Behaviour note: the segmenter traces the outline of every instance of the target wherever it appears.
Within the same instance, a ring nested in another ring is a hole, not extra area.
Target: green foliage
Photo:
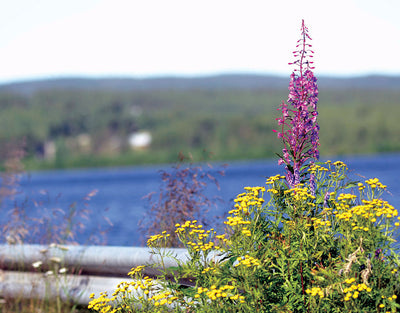
[[[396,312],[399,308],[399,258],[394,245],[394,237],[400,225],[398,211],[380,197],[386,188],[377,178],[369,179],[363,183],[349,182],[346,177],[347,167],[344,162],[328,162],[309,165],[304,170],[315,175],[316,191],[313,196],[305,183],[289,189],[283,176],[279,175],[268,178],[266,187],[246,187],[245,192],[237,196],[234,207],[227,218],[225,232],[219,235],[214,229],[207,230],[195,220],[176,224],[175,232],[188,251],[188,261],[181,261],[164,248],[170,235],[165,232],[150,237],[148,245],[158,263],[149,266],[159,269],[160,274],[155,280],[143,275],[145,265],[134,268],[129,274],[136,281],[121,283],[111,297],[104,293],[91,301],[89,307],[99,312],[303,312]],[[172,258],[179,265],[168,269],[164,264]],[[265,203],[265,192],[269,194],[269,201]]]

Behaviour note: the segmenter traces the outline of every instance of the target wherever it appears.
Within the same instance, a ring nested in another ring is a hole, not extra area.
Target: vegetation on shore
[[[27,152],[24,162],[28,170],[35,169],[152,164],[176,162],[177,151],[190,152],[196,161],[203,153],[204,149],[213,153],[213,160],[261,159],[273,157],[280,144],[271,130],[278,115],[276,108],[287,93],[287,80],[278,77],[267,80],[263,77],[237,77],[233,85],[231,76],[202,78],[198,83],[183,78],[179,84],[164,85],[156,82],[130,90],[126,87],[118,89],[118,82],[123,86],[118,80],[98,88],[83,83],[69,87],[68,82],[56,84],[43,84],[41,88],[31,88],[27,93],[27,87],[7,86],[0,88],[0,145],[12,141],[24,141]],[[351,80],[337,80],[331,85],[320,83],[319,120],[323,126],[320,131],[321,155],[334,155],[372,153],[400,151],[400,124],[396,121],[400,113],[400,88],[393,88],[388,77],[386,87],[379,84],[382,78],[377,77],[368,79],[362,78]],[[151,136],[151,143],[141,147],[132,147],[129,143],[130,135],[147,131]],[[270,84],[262,86],[263,79]],[[393,84],[398,84],[397,80],[393,78]],[[102,86],[101,79],[96,86]]]

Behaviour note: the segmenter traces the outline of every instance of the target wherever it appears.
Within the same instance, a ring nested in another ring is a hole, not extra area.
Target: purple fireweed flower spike
[[[301,29],[301,38],[297,43],[296,48],[299,50],[293,52],[296,59],[294,62],[289,64],[297,67],[290,76],[289,93],[287,103],[283,102],[278,109],[282,112],[282,117],[276,119],[281,127],[281,132],[277,131],[278,138],[282,138],[284,145],[283,153],[280,157],[279,164],[285,164],[287,172],[286,179],[291,188],[300,183],[301,168],[307,161],[312,162],[319,159],[319,126],[317,122],[317,115],[318,89],[312,69],[313,62],[309,60],[314,52],[309,48],[313,47],[306,41],[312,39],[308,34],[308,29],[305,25],[303,19]],[[311,190],[315,186],[310,186]]]
[[[330,198],[330,192],[328,191],[325,193],[323,206],[326,207],[327,207],[329,198]]]
[[[379,258],[380,254],[382,251],[382,249],[378,248],[375,252],[375,258]]]
[[[316,185],[315,176],[312,172],[310,175],[309,182],[310,194],[313,196],[315,196],[316,192]]]

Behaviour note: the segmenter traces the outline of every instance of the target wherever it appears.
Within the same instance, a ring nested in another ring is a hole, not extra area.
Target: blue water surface
[[[107,226],[104,216],[114,225],[108,230],[107,239],[107,245],[135,246],[140,245],[141,236],[138,227],[138,222],[149,208],[148,201],[142,198],[147,194],[158,191],[161,183],[159,170],[168,170],[170,165],[164,166],[154,166],[88,169],[33,172],[23,178],[21,182],[21,192],[10,205],[23,205],[29,213],[39,210],[51,213],[56,208],[67,212],[72,204],[81,209],[85,208],[91,211],[90,220],[84,221],[87,227],[76,239],[81,243],[86,243],[90,233],[95,233],[99,224]],[[232,202],[236,195],[242,192],[245,186],[265,186],[265,178],[279,173],[284,174],[283,166],[278,166],[276,160],[260,160],[258,161],[230,162],[225,169],[225,176],[216,176],[220,185],[220,190],[211,186],[206,191],[209,197],[218,196],[222,199],[217,208],[212,209],[208,216],[220,216],[227,212],[232,206]],[[400,153],[366,156],[332,158],[332,162],[339,159],[348,165],[352,179],[363,180],[369,178],[378,177],[382,183],[387,185],[389,192],[383,197],[396,207],[400,209]],[[95,190],[96,194],[88,200],[84,200],[85,196]],[[212,164],[215,170],[221,169],[219,164]],[[7,218],[3,213],[2,223]]]

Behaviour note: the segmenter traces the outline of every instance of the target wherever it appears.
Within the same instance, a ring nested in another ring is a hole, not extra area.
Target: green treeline
[[[212,160],[228,160],[267,158],[272,157],[283,148],[272,129],[279,127],[274,119],[280,115],[277,109],[280,103],[287,98],[287,84],[281,88],[255,87],[232,88],[228,86],[221,88],[152,88],[130,90],[96,89],[71,89],[55,87],[24,94],[4,89],[0,90],[0,145],[5,148],[9,142],[23,142],[27,153],[25,163],[29,169],[124,165],[175,162],[179,151],[193,154],[195,160],[200,160],[204,150],[213,155]],[[321,155],[333,155],[400,151],[400,90],[395,88],[329,88],[325,86],[320,88],[319,114]],[[151,143],[143,147],[132,147],[128,140],[132,135],[145,132],[151,136]]]

